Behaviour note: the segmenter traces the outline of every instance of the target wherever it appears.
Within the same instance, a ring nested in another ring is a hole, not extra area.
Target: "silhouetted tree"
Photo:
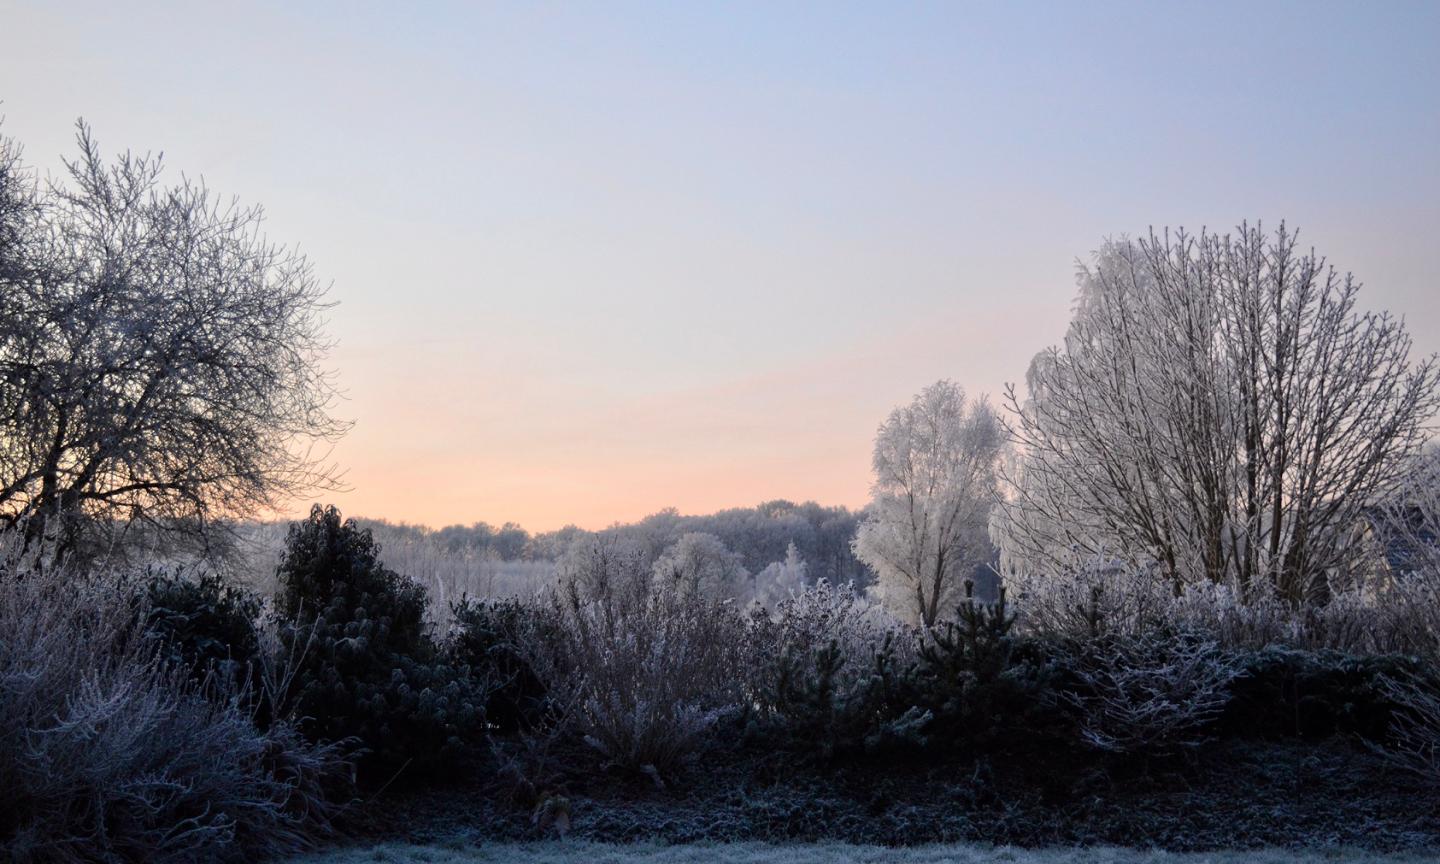
[[[320,365],[329,346],[323,331],[324,289],[306,258],[261,236],[262,211],[219,200],[204,185],[189,180],[162,186],[160,158],[127,154],[107,163],[83,122],[77,135],[79,151],[62,180],[41,184],[20,167],[13,144],[0,144],[0,390],[0,523],[25,523],[32,537],[46,534],[73,548],[102,527],[135,523],[202,536],[215,519],[262,511],[301,492],[335,486],[334,472],[314,456],[314,447],[339,437],[347,427],[328,413],[336,391]]]

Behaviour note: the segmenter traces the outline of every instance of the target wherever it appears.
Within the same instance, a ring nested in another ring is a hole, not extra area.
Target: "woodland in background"
[[[511,522],[497,528],[484,522],[435,528],[360,517],[357,522],[372,532],[391,564],[427,588],[441,612],[459,598],[524,596],[556,586],[560,563],[578,540],[595,537],[641,549],[648,558],[657,558],[687,535],[705,536],[717,559],[734,566],[738,597],[780,596],[790,589],[824,580],[834,585],[853,584],[862,589],[874,583],[874,573],[856,557],[851,545],[862,514],[847,508],[774,500],[749,508],[734,508],[707,515],[680,515],[673,507],[634,522],[589,533],[575,526],[534,534]],[[286,522],[247,522],[234,526],[231,551],[218,563],[231,578],[264,592],[273,588],[273,562],[283,545]],[[984,596],[992,597],[998,579],[990,565],[998,560],[998,551],[986,540],[985,559],[974,563],[972,575]],[[179,557],[173,564],[195,567],[193,558]]]

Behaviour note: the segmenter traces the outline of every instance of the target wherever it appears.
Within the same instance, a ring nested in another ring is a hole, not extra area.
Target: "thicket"
[[[1375,615],[1365,640],[1355,638],[1356,609],[1290,611],[1201,602],[1195,595],[1119,603],[1091,590],[1059,618],[1004,593],[985,603],[971,593],[934,628],[904,625],[854,587],[818,581],[765,608],[685,587],[683,580],[660,578],[642,549],[598,536],[567,554],[556,590],[524,599],[461,599],[441,619],[422,587],[386,566],[370,531],[320,507],[290,530],[273,599],[262,598],[216,577],[154,571],[139,578],[61,576],[58,570],[7,568],[0,586],[0,842],[18,860],[178,860],[289,851],[325,834],[354,788],[444,780],[459,772],[490,779],[500,796],[545,813],[564,811],[566,788],[607,771],[667,790],[728,748],[758,748],[822,767],[883,771],[910,758],[932,765],[1059,757],[1053,764],[1145,765],[1183,755],[1218,739],[1311,740],[1340,735],[1366,742],[1395,764],[1440,782],[1440,683],[1432,653],[1376,651],[1390,644],[1425,646],[1413,614]]]
[[[535,658],[552,706],[570,706],[570,731],[593,745],[603,763],[669,779],[710,747],[752,744],[827,763],[888,753],[979,758],[1060,749],[1131,762],[1173,758],[1213,740],[1356,736],[1419,770],[1433,771],[1435,743],[1440,741],[1433,657],[1289,646],[1282,640],[1260,647],[1221,638],[1226,628],[1206,629],[1195,619],[1135,630],[1112,627],[1095,607],[1075,611],[1090,622],[1085,629],[1056,632],[1034,629],[1003,591],[989,604],[968,596],[949,618],[933,628],[906,627],[850,588],[819,582],[768,610],[754,606],[743,615],[724,602],[707,605],[687,593],[670,596],[620,549],[596,548],[561,593],[531,608],[529,619],[549,621],[546,639],[524,646],[534,627],[513,628],[521,653]]]
[[[146,636],[155,642],[160,653],[173,667],[187,671],[191,680],[199,684],[212,675],[219,675],[238,689],[244,689],[262,671],[260,622],[262,602],[256,594],[215,574],[206,574],[193,578],[179,571],[154,571],[146,574],[143,586],[145,604],[143,626]]]
[[[555,626],[550,632],[531,630],[548,638],[532,640],[527,651],[553,699],[567,714],[557,730],[574,732],[601,757],[602,763],[646,774],[659,786],[705,741],[706,734],[739,709],[741,664],[740,617],[732,603],[707,591],[687,590],[682,583],[652,571],[645,557],[629,547],[601,537],[569,554],[560,588],[541,600]]]
[[[431,772],[469,768],[487,733],[486,710],[491,681],[487,669],[472,667],[436,641],[426,620],[427,596],[423,587],[384,566],[370,531],[342,518],[337,509],[315,506],[306,520],[292,526],[278,573],[279,590],[275,606],[280,644],[288,656],[297,658],[290,691],[305,734],[315,740],[355,742],[359,747],[363,780],[373,781],[411,769],[406,779],[420,779]]]
[[[485,720],[492,734],[518,733],[536,728],[543,723],[551,708],[548,690],[534,668],[529,648],[533,643],[548,644],[559,637],[559,628],[553,619],[536,614],[536,607],[515,599],[472,600],[464,598],[450,608],[453,621],[447,649],[454,661],[484,675],[488,690],[485,705]]]
[[[811,752],[826,760],[846,754],[880,750],[894,739],[904,739],[931,718],[919,710],[906,712],[900,678],[913,659],[913,642],[904,630],[849,586],[833,586],[823,580],[779,603],[773,615],[760,608],[753,609],[745,625],[748,696],[756,711],[745,730],[751,737]]]
[[[65,567],[10,561],[0,565],[0,858],[22,862],[249,860],[294,852],[329,834],[338,808],[349,798],[351,769],[340,747],[306,741],[287,718],[257,725],[247,685],[201,659],[229,654],[218,643],[237,634],[217,618],[197,617],[185,625],[183,638],[167,647],[144,624],[180,624],[175,608],[155,608],[137,580],[88,576]],[[160,586],[158,594],[174,596],[176,588]]]
[[[384,566],[369,531],[319,508],[291,531],[275,609],[282,646],[298,658],[289,692],[308,737],[362,748],[362,777],[376,783],[395,773],[423,780],[452,767],[526,772],[513,755],[572,739],[571,771],[622,769],[666,786],[711,746],[766,746],[825,763],[889,752],[976,756],[1057,748],[1096,752],[1112,759],[1166,758],[1219,738],[1280,739],[1355,735],[1379,748],[1406,749],[1405,763],[1426,770],[1424,735],[1440,740],[1432,657],[1374,651],[1389,639],[1377,626],[1361,644],[1350,627],[1316,622],[1355,618],[1355,610],[1268,610],[1199,602],[1194,595],[1119,606],[1095,590],[1072,607],[1064,627],[1012,602],[1003,589],[992,603],[967,595],[949,617],[929,629],[901,624],[863,593],[822,580],[765,609],[657,579],[642,549],[612,538],[594,537],[567,555],[557,590],[524,600],[463,600],[449,609],[449,631],[437,635],[427,620],[424,590]],[[152,595],[169,599],[166,614],[151,617],[177,633],[172,650],[188,669],[224,668],[257,649],[241,621],[253,600],[210,579],[191,584],[169,577],[152,583]]]

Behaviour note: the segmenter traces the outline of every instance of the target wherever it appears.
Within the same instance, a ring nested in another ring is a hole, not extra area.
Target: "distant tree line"
[[[409,542],[426,541],[434,545],[441,553],[457,556],[474,556],[506,561],[523,560],[532,557],[532,534],[517,524],[508,521],[498,528],[482,521],[467,525],[455,524],[436,529],[429,526],[378,519],[359,519],[359,524],[374,531],[384,542]]]
[[[606,540],[624,541],[653,563],[687,534],[711,534],[738,556],[745,570],[756,574],[773,563],[786,561],[792,544],[805,563],[809,582],[824,579],[835,585],[852,582],[861,587],[873,581],[873,573],[854,555],[851,546],[862,513],[842,506],[825,506],[812,501],[799,503],[778,499],[747,508],[732,508],[705,515],[684,515],[669,507],[634,523],[617,524],[596,533]],[[497,527],[485,522],[437,528],[362,519],[362,524],[373,529],[382,543],[427,540],[446,554],[507,560],[558,561],[577,539],[589,533],[575,526],[532,534],[511,521]]]

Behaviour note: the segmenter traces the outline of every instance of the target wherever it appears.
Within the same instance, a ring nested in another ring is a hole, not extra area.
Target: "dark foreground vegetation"
[[[1432,786],[1380,768],[1369,752],[1344,742],[1247,742],[1216,744],[1184,762],[1125,768],[1078,753],[1007,754],[998,761],[926,757],[855,759],[833,767],[793,761],[758,748],[718,748],[703,754],[703,766],[681,786],[668,792],[603,776],[576,777],[570,785],[571,837],[619,843],[767,842],[776,843],[837,841],[902,846],[943,842],[975,842],[1037,847],[1075,844],[1204,851],[1284,847],[1300,849],[1432,850],[1440,833]],[[530,813],[501,805],[484,785],[420,788],[366,809],[368,817],[350,842],[398,841],[452,845],[498,840],[531,840],[542,835]]]
[[[774,606],[742,609],[683,578],[661,578],[639,552],[599,540],[562,575],[561,588],[528,599],[463,601],[445,633],[428,626],[424,589],[385,567],[367,531],[321,508],[291,530],[275,598],[257,598],[218,579],[186,580],[163,574],[85,579],[14,558],[1,596],[0,684],[3,688],[0,840],[16,860],[247,860],[305,847],[328,838],[539,838],[566,834],[601,840],[840,840],[901,845],[966,839],[1018,844],[1101,843],[1184,849],[1269,845],[1422,848],[1440,843],[1436,756],[1440,735],[1440,688],[1429,653],[1373,653],[1359,644],[1320,647],[1350,629],[1318,623],[1292,630],[1294,645],[1224,643],[1199,619],[1125,633],[1108,628],[1093,609],[1090,632],[1034,632],[1006,603],[961,602],[953,618],[930,630],[901,624],[848,589],[815,583]]]

